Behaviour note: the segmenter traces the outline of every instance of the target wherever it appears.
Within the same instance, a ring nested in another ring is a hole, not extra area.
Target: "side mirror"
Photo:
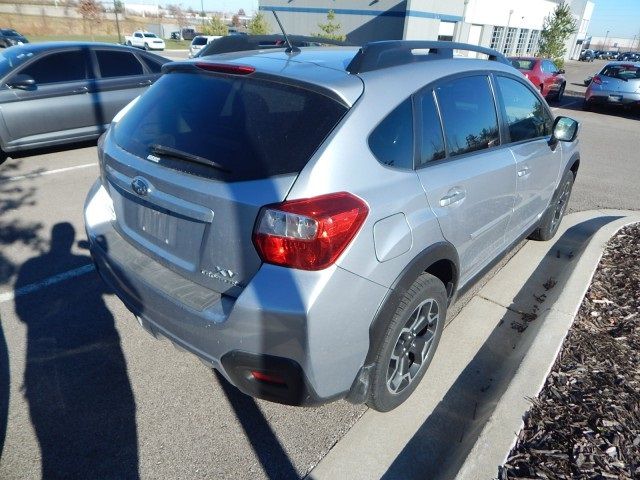
[[[31,76],[24,74],[17,74],[10,79],[6,84],[11,88],[26,90],[30,90],[35,88],[36,84],[35,80]]]
[[[555,73],[560,74],[565,74],[565,70],[564,69],[560,69]]]
[[[575,120],[568,117],[560,116],[555,119],[553,126],[552,135],[549,143],[554,149],[559,141],[568,142],[573,142],[577,136],[579,128],[579,123]]]

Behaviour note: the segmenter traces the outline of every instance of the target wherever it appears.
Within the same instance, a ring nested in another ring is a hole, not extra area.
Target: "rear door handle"
[[[529,167],[525,166],[523,168],[517,171],[518,178],[519,177],[525,177],[529,175],[530,173]]]
[[[446,195],[440,199],[440,206],[448,206],[452,204],[456,203],[462,200],[466,197],[466,192],[462,189],[458,187],[454,187],[448,191]]]
[[[74,90],[73,93],[79,94],[82,93],[88,93],[89,90],[88,87],[84,86],[82,87],[80,87]]]

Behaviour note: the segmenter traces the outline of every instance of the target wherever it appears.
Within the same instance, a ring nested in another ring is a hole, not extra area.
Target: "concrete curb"
[[[536,397],[543,387],[559,353],[569,329],[572,325],[608,242],[620,229],[629,224],[640,222],[640,212],[603,210],[602,215],[622,217],[602,227],[590,240],[563,288],[563,293],[550,308],[545,319],[545,335],[538,335],[528,351],[506,392],[502,396],[491,417],[483,429],[471,452],[467,457],[456,478],[463,479],[496,478],[497,468],[505,462],[509,452],[516,442],[518,433],[524,424],[523,417],[530,407],[529,398]]]
[[[447,326],[432,364],[415,393],[398,409],[384,415],[369,409],[308,476],[313,479],[428,478],[493,478],[514,443],[525,413],[530,405],[527,399],[536,396],[544,383],[587,289],[608,240],[623,226],[640,221],[640,212],[607,210],[574,213],[566,217],[555,239],[548,242],[528,242],[479,292]]]

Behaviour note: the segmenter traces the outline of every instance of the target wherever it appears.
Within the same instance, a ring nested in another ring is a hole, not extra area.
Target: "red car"
[[[519,70],[525,77],[529,79],[545,98],[554,100],[559,102],[563,96],[566,84],[564,75],[564,70],[558,68],[552,60],[548,59],[532,57],[510,57],[513,66]]]

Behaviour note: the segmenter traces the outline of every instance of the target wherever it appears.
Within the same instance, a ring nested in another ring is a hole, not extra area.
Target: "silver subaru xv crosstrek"
[[[433,356],[443,329],[448,306],[506,251],[525,237],[544,241],[554,236],[565,211],[579,164],[578,123],[566,117],[554,118],[544,99],[501,54],[485,48],[447,42],[386,41],[361,46],[237,52],[164,65],[162,78],[118,115],[99,143],[100,176],[88,194],[84,214],[91,252],[99,273],[148,331],[190,350],[246,394],[287,404],[312,405],[344,397],[385,412],[399,405],[415,390]],[[454,57],[454,49],[472,51],[469,58]]]

